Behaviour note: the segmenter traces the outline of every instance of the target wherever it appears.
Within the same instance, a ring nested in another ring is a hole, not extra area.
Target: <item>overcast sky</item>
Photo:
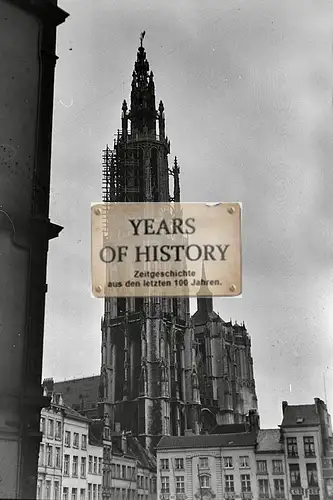
[[[148,60],[155,76],[157,102],[162,98],[165,108],[167,133],[171,141],[171,153],[180,159],[182,201],[241,201],[243,205],[243,297],[236,299],[215,299],[215,310],[226,320],[244,321],[252,339],[252,349],[262,427],[272,427],[281,423],[281,400],[287,400],[291,404],[312,403],[314,397],[324,398],[323,374],[325,373],[329,409],[333,412],[333,274],[332,183],[333,179],[332,106],[332,2],[327,0],[214,0],[160,1],[62,0],[59,5],[71,15],[58,30],[52,167],[51,220],[65,227],[58,239],[50,242],[44,356],[44,376],[60,379],[96,375],[100,369],[100,320],[104,303],[90,295],[90,204],[101,200],[101,151],[120,127],[121,101],[129,98],[131,77],[141,31],[146,30],[145,46]]]

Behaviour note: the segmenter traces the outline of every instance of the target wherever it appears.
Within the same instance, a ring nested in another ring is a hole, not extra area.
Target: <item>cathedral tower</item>
[[[153,449],[163,434],[182,435],[188,427],[198,433],[199,406],[198,383],[191,384],[196,377],[194,362],[195,352],[189,310],[189,300],[185,298],[107,298],[101,326],[102,332],[102,360],[100,393],[101,411],[108,416],[111,428],[119,422],[123,430],[130,430],[139,438],[144,446]],[[172,168],[168,168],[168,156],[170,152],[170,143],[165,133],[165,123],[164,106],[161,100],[156,108],[154,76],[149,67],[142,41],[144,34],[142,34],[132,77],[130,109],[124,100],[122,107],[122,126],[116,137],[113,150],[106,146],[103,156],[103,202],[159,202],[180,201],[179,168],[176,158]],[[170,195],[170,176],[172,180],[173,196]]]

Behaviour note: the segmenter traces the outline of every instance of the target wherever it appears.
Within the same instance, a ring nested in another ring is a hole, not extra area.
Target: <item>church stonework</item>
[[[143,446],[153,450],[163,435],[184,435],[187,430],[198,434],[205,426],[205,415],[214,416],[214,425],[245,422],[250,411],[257,408],[250,339],[245,327],[224,322],[213,310],[212,298],[208,289],[206,298],[198,298],[198,311],[190,318],[189,298],[106,298],[104,315],[101,322],[102,336],[102,356],[100,398],[101,412],[109,418],[111,429],[119,422],[123,430],[129,430],[140,439]],[[122,128],[118,132],[112,149],[107,146],[103,155],[103,202],[180,202],[179,166],[176,157],[171,169],[168,165],[168,156],[170,152],[170,142],[165,133],[165,115],[162,100],[156,109],[154,79],[141,41],[133,71],[130,109],[124,100],[122,107]],[[171,195],[170,183],[174,189]]]

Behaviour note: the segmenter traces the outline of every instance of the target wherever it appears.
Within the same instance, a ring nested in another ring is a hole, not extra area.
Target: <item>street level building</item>
[[[102,466],[103,446],[99,443],[94,442],[91,438],[90,423],[88,419],[64,404],[61,394],[54,393],[52,380],[44,380],[45,390],[44,394],[51,397],[51,406],[42,410],[40,428],[43,437],[40,446],[38,469],[37,494],[37,499],[44,500],[101,500],[102,482]]]
[[[291,500],[301,500],[305,498],[312,500],[325,500],[333,497],[333,445],[331,419],[328,413],[326,403],[315,397],[314,404],[291,406],[286,402],[282,402],[283,418],[281,427],[287,465],[287,481]]]
[[[111,431],[108,419],[88,418],[67,405],[64,401],[63,395],[57,391],[58,387],[54,384],[53,379],[45,379],[44,384],[44,397],[51,397],[51,406],[43,410],[40,423],[40,427],[43,437],[40,447],[39,459],[37,500],[156,500],[157,485],[156,464],[156,459],[148,450],[144,449],[137,438],[121,430],[119,425],[115,426],[115,430]],[[89,410],[94,410],[89,403]],[[89,386],[95,385],[88,381]]]
[[[258,498],[283,499],[288,498],[287,490],[286,471],[286,463],[284,449],[283,437],[279,428],[274,429],[260,429],[258,433],[255,453],[256,457],[256,470],[258,494]]]
[[[241,498],[246,499],[259,498],[256,477],[256,466],[255,447],[257,439],[256,431],[255,432],[237,433],[202,435],[172,436],[164,436],[157,447],[158,475],[158,498],[162,500],[169,500],[173,498],[177,500],[192,499],[204,500],[217,499],[228,499]]]

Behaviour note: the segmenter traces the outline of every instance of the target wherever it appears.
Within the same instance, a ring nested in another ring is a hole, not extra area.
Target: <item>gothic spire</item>
[[[212,293],[209,289],[207,283],[206,285],[207,279],[205,269],[204,262],[202,262],[201,285],[199,291],[197,295],[197,303],[198,311],[206,315],[211,312],[212,312],[213,308],[213,304]],[[198,295],[200,291],[200,296]]]
[[[132,132],[141,133],[151,133],[156,134],[156,123],[157,113],[155,103],[155,89],[153,77],[153,73],[149,71],[149,63],[146,57],[146,52],[142,44],[145,33],[145,31],[141,33],[140,40],[140,45],[137,52],[137,56],[132,77],[131,106],[130,117],[132,128]]]

